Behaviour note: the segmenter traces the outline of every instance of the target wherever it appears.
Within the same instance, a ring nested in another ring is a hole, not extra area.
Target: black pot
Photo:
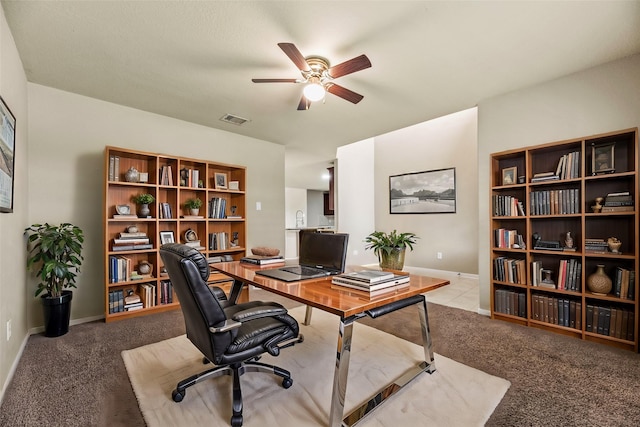
[[[56,337],[61,336],[67,333],[69,329],[70,315],[72,295],[72,291],[66,290],[68,291],[62,291],[62,296],[58,297],[53,297],[46,295],[42,296],[41,298],[43,305],[45,331],[44,335],[48,337]]]

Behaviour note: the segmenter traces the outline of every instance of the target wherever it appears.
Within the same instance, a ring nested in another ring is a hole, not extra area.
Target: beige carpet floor
[[[277,364],[291,371],[294,383],[290,389],[283,389],[275,376],[262,373],[247,373],[241,379],[244,402],[244,426],[310,426],[325,425],[328,418],[337,338],[338,318],[315,309],[311,326],[300,325],[306,340],[302,344],[283,350],[278,358],[265,355],[260,361]],[[178,381],[205,369],[201,354],[184,335],[152,344],[121,352],[127,371],[146,423],[150,427],[175,426],[228,426],[231,413],[231,377],[225,376],[192,386],[181,403],[172,402],[171,393]],[[461,364],[440,355],[435,356],[437,372],[420,376],[382,406],[359,425],[366,426],[428,425],[433,426],[481,426],[485,423],[510,386],[510,382]],[[424,358],[422,347],[364,325],[356,324],[354,328],[346,404],[347,411],[355,407],[384,385],[398,377],[407,369]],[[300,307],[289,312],[300,321],[304,318],[304,309]]]

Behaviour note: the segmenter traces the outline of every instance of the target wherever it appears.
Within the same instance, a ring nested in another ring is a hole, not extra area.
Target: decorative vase
[[[604,200],[604,198],[602,197],[597,197],[595,200],[595,206],[594,204],[591,208],[594,213],[600,213],[602,209],[602,204],[601,204]]]
[[[612,281],[605,273],[603,264],[597,264],[597,270],[593,273],[587,278],[587,288],[592,292],[596,294],[605,295],[611,291],[612,287]]]
[[[148,217],[150,214],[150,210],[148,204],[140,204],[139,209],[139,217],[144,218]]]
[[[403,269],[406,250],[406,248],[394,248],[391,252],[387,252],[382,249],[379,253],[379,265],[383,271],[393,270],[400,271]]]
[[[139,173],[137,169],[133,167],[131,167],[125,174],[125,181],[130,182],[139,182]]]
[[[619,253],[619,250],[622,244],[622,242],[616,238],[615,237],[612,237],[608,238],[607,243],[609,250],[613,253]]]

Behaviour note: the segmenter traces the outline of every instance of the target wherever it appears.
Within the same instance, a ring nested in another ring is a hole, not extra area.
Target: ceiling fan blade
[[[328,72],[329,76],[335,79],[336,78],[346,75],[371,67],[372,65],[370,61],[367,56],[363,54],[350,60],[341,63],[329,68]]]
[[[296,65],[300,71],[306,72],[311,71],[311,69],[305,58],[293,43],[278,43],[278,45],[284,52],[292,61]]]
[[[311,102],[307,100],[305,96],[303,95],[301,98],[301,99],[297,108],[297,110],[308,110],[311,104]]]
[[[252,79],[252,82],[257,83],[298,83],[301,81],[297,79]]]
[[[355,104],[359,103],[363,99],[363,95],[361,95],[343,87],[332,83],[327,85],[326,90],[331,93],[344,99]]]

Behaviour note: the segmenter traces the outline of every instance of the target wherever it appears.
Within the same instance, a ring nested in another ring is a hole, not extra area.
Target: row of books
[[[530,194],[530,211],[532,216],[537,215],[554,215],[575,214],[580,213],[580,202],[579,189],[576,188],[572,189],[549,190],[533,191]]]
[[[209,202],[209,218],[216,219],[222,219],[226,218],[226,206],[227,202],[226,199],[218,197],[213,197]]]
[[[197,169],[182,168],[180,171],[180,185],[185,187],[198,188],[200,179],[199,170]]]
[[[139,295],[134,293],[133,290],[128,290],[126,295],[124,289],[120,289],[116,290],[109,291],[109,313],[111,314],[120,312],[133,311],[144,308],[143,302],[141,300]]]
[[[165,202],[160,202],[159,205],[159,214],[161,219],[169,219],[173,218],[171,205],[169,203]]]
[[[501,256],[494,259],[494,279],[498,281],[521,284],[526,284],[526,280],[525,261],[522,259],[514,259]]]
[[[581,292],[581,284],[582,266],[581,262],[575,259],[564,260],[560,260],[557,272],[556,281],[554,282],[549,275],[547,278],[543,277],[543,273],[544,269],[540,261],[532,261],[532,274],[531,278],[532,286],[543,287],[554,289]]]
[[[151,275],[142,275],[137,273],[133,268],[133,260],[129,257],[117,255],[109,256],[109,279],[110,283],[115,283],[126,282],[134,280],[139,280],[151,278]]]
[[[622,308],[610,306],[603,306],[587,304],[585,331],[630,341],[634,341],[634,326],[635,322],[634,313],[631,309]]]
[[[247,263],[255,265],[264,265],[283,264],[285,261],[283,255],[270,256],[248,255],[240,259],[241,262]]]
[[[110,155],[109,158],[109,163],[108,180],[111,181],[120,181],[120,172],[119,174],[120,166],[120,156]]]
[[[603,212],[617,212],[634,211],[634,201],[629,191],[624,192],[612,193],[607,194],[602,211]]]
[[[586,238],[584,244],[584,248],[586,252],[601,253],[608,253],[608,245],[605,239],[593,238]]]
[[[582,265],[580,261],[574,258],[567,260],[560,260],[559,264],[556,288],[560,290],[581,291],[581,285]]]
[[[174,186],[173,180],[173,178],[172,167],[169,165],[163,165],[160,170],[160,185]]]
[[[518,248],[524,248],[525,244],[522,235],[518,234],[518,230],[510,230],[502,228],[494,229],[494,243],[496,248],[514,248],[516,244]]]
[[[564,155],[560,157],[556,170],[556,175],[561,179],[573,179],[580,177],[579,165],[580,166],[580,151],[576,151]]]
[[[504,289],[496,289],[494,293],[494,311],[505,314],[526,318],[526,313],[527,309],[526,304],[526,293]]]
[[[400,275],[390,272],[374,270],[362,270],[360,271],[345,273],[338,275],[332,277],[332,284],[341,287],[352,289],[366,293],[370,297],[408,287],[410,283],[410,275]]]
[[[227,250],[230,246],[228,232],[217,232],[215,233],[209,233],[208,239],[208,244],[209,250]]]
[[[631,270],[621,267],[616,267],[615,278],[614,278],[612,291],[615,296],[623,299],[634,300],[636,291],[635,288],[635,271]]]
[[[532,318],[539,321],[566,327],[577,329],[581,329],[582,321],[582,306],[581,302],[572,299],[562,298],[533,293],[531,302]]]
[[[506,195],[493,195],[493,216],[525,216],[524,208],[523,203],[514,196]]]
[[[162,280],[160,283],[160,304],[169,304],[173,303],[174,298],[173,293],[173,286],[170,280]]]

